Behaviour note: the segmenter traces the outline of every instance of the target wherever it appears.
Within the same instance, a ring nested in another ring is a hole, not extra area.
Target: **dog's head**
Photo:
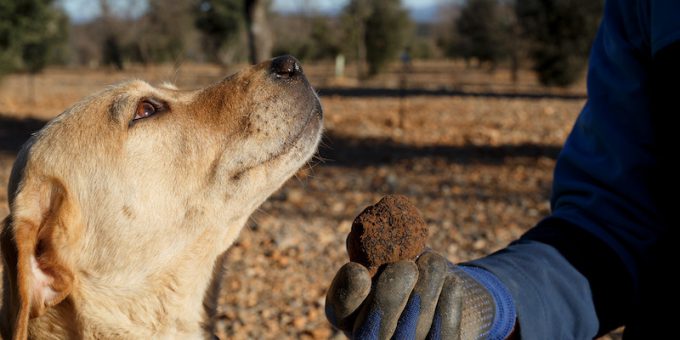
[[[17,335],[22,336],[30,317],[37,317],[66,300],[72,305],[100,290],[110,289],[111,298],[121,301],[129,297],[124,294],[145,287],[160,290],[149,294],[171,294],[185,285],[205,285],[203,277],[210,273],[215,256],[229,245],[252,211],[309,159],[315,150],[321,133],[322,120],[320,104],[295,58],[285,56],[254,66],[206,88],[194,91],[181,91],[168,87],[154,87],[142,81],[132,81],[111,87],[78,103],[53,120],[27,142],[18,156],[9,182],[10,214],[3,227],[2,248],[10,287],[5,287],[4,309]],[[171,286],[168,292],[158,287],[158,283]],[[125,287],[124,292],[114,291],[116,287]]]

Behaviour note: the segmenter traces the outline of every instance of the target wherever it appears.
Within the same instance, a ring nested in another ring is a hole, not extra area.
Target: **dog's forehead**
[[[142,98],[149,97],[156,97],[168,101],[172,101],[181,97],[181,92],[172,84],[167,82],[154,86],[143,80],[131,80],[110,87],[104,91],[110,94],[106,96],[98,95],[92,96],[98,100],[105,97],[111,103],[108,103],[110,110],[117,111],[128,106],[133,104]]]
[[[136,98],[149,95],[153,93],[155,88],[146,82],[141,80],[131,80],[107,86],[107,87],[102,90],[88,96],[71,107],[64,112],[66,116],[76,113],[91,111],[93,107],[105,108],[116,104],[120,105],[122,100]]]
[[[120,83],[118,86],[123,89],[133,91],[165,90],[179,91],[178,87],[170,81],[164,81],[157,85],[153,85],[143,80],[137,79],[132,80]]]
[[[181,90],[173,83],[166,81],[159,84],[151,84],[142,80],[132,80],[130,81],[124,82],[114,86],[112,89],[119,97],[123,95],[129,98],[138,98],[150,96],[162,97],[166,100],[180,99],[194,91],[185,91]]]
[[[174,84],[168,81],[165,81],[159,85],[159,88],[167,90],[176,91],[178,91],[179,90],[177,86]]]
[[[145,81],[137,79],[133,80],[127,81],[114,85],[108,89],[111,91],[118,93],[128,93],[132,94],[136,92],[140,92],[140,93],[149,91],[153,91],[155,88],[151,85]]]
[[[143,80],[136,79],[123,82],[110,86],[102,92],[109,92],[116,95],[126,94],[132,96],[138,95],[142,96],[149,95],[160,95],[169,91],[172,92],[181,91],[172,83],[166,81],[155,86]],[[102,97],[98,93],[95,97]]]

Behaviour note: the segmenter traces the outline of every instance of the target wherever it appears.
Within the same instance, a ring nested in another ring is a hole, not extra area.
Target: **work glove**
[[[350,262],[341,267],[332,282],[326,297],[325,309],[328,320],[351,339],[506,339],[514,329],[516,314],[511,295],[505,286],[490,271],[477,267],[452,264],[435,252],[426,251],[415,261],[402,261],[384,266],[372,279],[365,267],[358,263]]]

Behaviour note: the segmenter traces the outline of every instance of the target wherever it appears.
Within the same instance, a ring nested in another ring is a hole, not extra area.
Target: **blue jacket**
[[[653,304],[677,289],[661,278],[660,272],[670,260],[669,224],[663,218],[661,188],[656,185],[661,173],[655,146],[656,130],[652,121],[650,72],[655,55],[666,47],[680,41],[680,0],[612,0],[606,2],[604,17],[591,51],[588,74],[588,99],[557,161],[551,200],[552,214],[520,239],[499,252],[472,262],[496,274],[509,288],[516,304],[522,339],[590,339],[625,323],[627,337],[650,336],[651,332],[665,333],[673,324],[662,324],[662,311],[653,308]],[[680,78],[675,89],[680,92]],[[678,112],[679,100],[673,110]]]

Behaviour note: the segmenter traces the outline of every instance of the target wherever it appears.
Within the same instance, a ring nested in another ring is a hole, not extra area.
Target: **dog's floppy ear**
[[[74,242],[70,224],[74,222],[74,208],[63,185],[58,180],[43,180],[38,183],[23,183],[22,187],[12,203],[12,213],[4,222],[1,237],[3,258],[5,263],[5,271],[8,293],[4,293],[4,304],[9,303],[7,321],[12,326],[14,339],[26,339],[29,319],[43,314],[46,309],[63,301],[70,294],[73,284],[73,272],[64,257],[63,251]]]

